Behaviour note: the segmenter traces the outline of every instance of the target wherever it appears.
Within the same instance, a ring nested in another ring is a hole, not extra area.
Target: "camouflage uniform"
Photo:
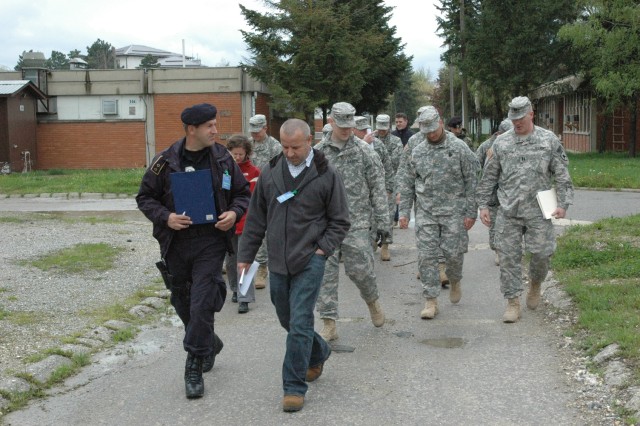
[[[472,151],[452,133],[444,131],[442,142],[435,144],[425,140],[413,149],[405,166],[397,176],[398,190],[401,195],[400,216],[409,218],[412,203],[415,198],[416,237],[419,254],[419,269],[425,298],[437,298],[441,288],[438,269],[438,257],[441,250],[446,260],[448,277],[453,282],[459,282],[462,277],[463,255],[468,249],[468,234],[464,227],[464,218],[476,218],[477,212],[474,196],[479,165]]]
[[[253,147],[253,151],[250,157],[251,162],[260,169],[269,162],[270,159],[282,152],[281,145],[279,141],[271,136],[267,135],[263,141],[258,142],[251,138],[249,140]],[[256,256],[256,261],[262,265],[267,263],[267,239],[265,238]]]
[[[413,149],[426,140],[425,134],[419,132],[410,137],[410,138],[405,146],[401,156],[400,162],[396,176],[396,193],[400,193],[400,189],[398,183],[398,176],[407,174],[409,165]],[[443,253],[441,249],[439,249],[439,254],[438,258],[440,263],[445,263],[445,258]],[[402,203],[402,195],[401,197],[401,205]],[[407,216],[408,218],[411,216]]]
[[[474,144],[472,140],[466,134],[466,133],[465,129],[462,129],[462,131],[458,137],[461,140],[473,151],[474,149]]]
[[[387,148],[383,142],[375,137],[372,143],[373,147],[373,151],[377,154],[384,170],[385,191],[384,195],[388,205],[390,205],[389,200],[394,198],[388,194],[393,194],[395,183],[395,173],[393,169],[393,164],[388,152]],[[377,237],[377,226],[375,226],[375,221],[372,221],[371,231],[370,232],[372,241],[375,242]],[[388,244],[392,243],[391,232],[385,242]],[[387,227],[391,228],[392,221],[393,217],[391,215],[391,219]]]
[[[316,306],[321,318],[335,320],[338,316],[338,290],[339,252],[341,252],[346,275],[357,285],[363,300],[368,303],[376,301],[379,296],[374,269],[374,260],[369,231],[373,223],[381,230],[388,231],[388,214],[383,168],[379,159],[365,142],[352,135],[341,150],[331,143],[329,132],[314,148],[324,153],[329,162],[333,165],[341,176],[346,188],[351,226],[350,230],[338,250],[327,260],[323,282]]]
[[[253,164],[260,169],[269,162],[270,159],[282,152],[282,148],[279,141],[273,137],[267,135],[263,141],[257,142],[253,138],[249,138],[253,148],[253,151],[250,157]]]
[[[483,175],[477,191],[477,201],[480,208],[488,208],[494,188],[498,185],[497,194],[500,205],[496,219],[495,230],[495,244],[500,257],[501,281],[501,291],[506,299],[513,299],[519,296],[523,289],[522,271],[523,235],[526,249],[532,255],[529,269],[531,282],[541,283],[548,273],[549,259],[556,247],[554,229],[551,220],[544,219],[536,200],[537,192],[550,189],[554,180],[559,207],[566,210],[573,200],[573,186],[568,170],[568,161],[564,149],[555,134],[535,125],[532,132],[526,136],[521,137],[511,130],[497,137],[493,145],[493,155],[486,164]]]
[[[499,205],[497,194],[497,184],[492,193],[492,195],[487,205],[489,211],[491,222],[489,230],[489,243],[491,250],[495,251],[495,221]],[[477,150],[476,153],[481,169],[483,169],[487,161],[488,153],[497,137],[496,133],[480,145]]]
[[[395,180],[402,155],[403,150],[403,146],[400,138],[388,132],[386,136],[378,139],[387,147],[388,157],[391,163],[393,177],[392,180],[391,189],[387,184],[387,191],[392,194],[388,198],[388,203],[390,216],[389,220],[390,230],[390,235],[386,242],[390,245],[393,241],[393,226],[392,226],[394,219],[396,207],[395,196]]]

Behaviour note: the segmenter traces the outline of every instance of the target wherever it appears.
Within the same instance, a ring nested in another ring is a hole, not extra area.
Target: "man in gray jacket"
[[[333,254],[348,232],[350,225],[345,188],[341,179],[322,153],[312,148],[312,135],[308,124],[298,119],[290,119],[283,124],[280,130],[282,153],[272,159],[264,168],[253,193],[238,251],[238,274],[247,269],[253,261],[267,231],[268,263],[271,299],[282,327],[287,330],[286,351],[282,369],[284,393],[283,410],[288,412],[299,411],[303,406],[308,383],[321,376],[324,364],[331,352],[328,344],[314,329],[314,315],[313,311],[323,278],[326,259]]]

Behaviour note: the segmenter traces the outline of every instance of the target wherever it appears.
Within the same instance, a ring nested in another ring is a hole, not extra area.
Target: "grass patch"
[[[0,217],[0,223],[17,224],[25,223],[29,220],[21,217],[3,216],[4,217]]]
[[[38,312],[20,311],[16,312],[10,312],[6,318],[11,322],[19,326],[26,326],[35,324],[41,322],[45,320],[46,314]]]
[[[138,331],[131,327],[127,327],[127,328],[120,330],[115,331],[115,332],[112,337],[113,341],[113,342],[118,343],[124,342],[132,340],[135,336],[137,332]]]
[[[615,189],[627,188],[640,189],[640,157],[631,158],[625,153],[613,153],[610,152],[601,154],[597,153],[569,154],[569,171],[573,181],[574,186],[579,187]]]
[[[129,313],[129,310],[145,298],[155,296],[157,291],[164,289],[164,285],[160,285],[160,283],[155,283],[138,290],[123,301],[82,313],[85,315],[92,318],[95,323],[100,324],[110,320],[118,320],[127,321],[136,324],[141,323],[140,318]]]
[[[23,361],[26,363],[35,363],[40,361],[52,355],[58,355],[70,358],[73,356],[73,352],[65,351],[59,348],[49,348],[42,352],[37,354],[32,355],[28,357]]]
[[[105,243],[94,243],[92,244],[80,244],[51,253],[34,260],[24,261],[20,264],[33,266],[45,271],[56,270],[63,273],[80,273],[88,270],[105,271],[113,268],[117,256],[125,249],[111,246]]]
[[[620,345],[620,354],[633,366],[637,380],[640,380],[640,215],[634,215],[629,217],[605,219],[590,225],[570,227],[558,240],[558,249],[551,262],[557,279],[565,285],[565,289],[575,302],[579,314],[576,326],[582,346],[592,356],[609,344],[616,343]]]
[[[10,312],[5,309],[3,308],[5,307],[0,306],[0,320],[4,320],[6,318],[10,315]]]
[[[46,171],[35,171],[24,173],[14,173],[0,177],[0,193],[9,194],[48,193],[89,192],[104,193],[137,194],[145,168],[137,168],[135,169],[91,170],[63,170],[59,169]]]

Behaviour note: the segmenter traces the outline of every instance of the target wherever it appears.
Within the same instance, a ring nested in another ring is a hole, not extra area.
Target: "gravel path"
[[[151,235],[151,224],[138,212],[100,213],[99,219],[96,213],[87,212],[64,214],[16,213],[0,212],[0,264],[0,317],[5,316],[0,322],[0,378],[6,370],[21,371],[24,367],[23,359],[46,349],[60,346],[62,338],[78,332],[83,332],[95,325],[86,312],[124,300],[138,290],[153,283],[157,276],[154,264],[158,257],[158,245]],[[80,243],[107,243],[124,250],[117,260],[116,267],[106,272],[87,271],[79,274],[67,274],[56,270],[46,271],[30,266],[22,266],[20,261],[31,260],[57,250],[74,246]]]

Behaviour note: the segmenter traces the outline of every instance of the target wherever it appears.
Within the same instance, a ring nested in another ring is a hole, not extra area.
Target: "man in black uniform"
[[[143,177],[140,189],[136,199],[139,208],[153,224],[153,234],[160,244],[162,262],[160,267],[167,286],[171,291],[171,302],[185,327],[184,348],[188,354],[185,369],[185,386],[187,398],[198,398],[204,394],[203,372],[211,370],[217,353],[222,349],[223,343],[214,332],[214,313],[220,311],[226,298],[226,287],[222,275],[222,265],[230,244],[230,235],[237,220],[242,217],[248,206],[250,195],[249,184],[229,153],[222,145],[215,143],[216,129],[216,107],[208,104],[199,104],[185,109],[181,116],[186,136],[156,156]],[[175,210],[170,177],[171,173],[196,171],[207,169],[210,173],[218,222],[212,223],[194,224],[189,216]]]

